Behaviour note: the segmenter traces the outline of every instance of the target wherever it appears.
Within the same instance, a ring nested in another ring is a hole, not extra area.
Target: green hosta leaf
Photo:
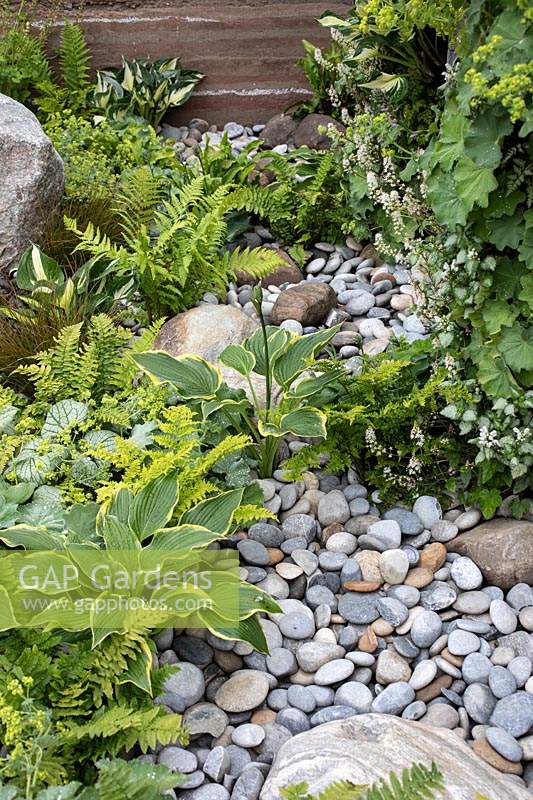
[[[408,86],[407,78],[403,75],[395,75],[386,73],[382,73],[378,78],[368,82],[358,84],[362,87],[381,91],[395,95],[399,95],[404,93]]]
[[[493,172],[490,168],[477,165],[471,158],[464,156],[458,163],[454,171],[455,182],[457,193],[462,201],[467,212],[471,210],[475,204],[484,208],[488,206],[488,195],[496,188],[498,184]]]
[[[102,521],[102,535],[107,549],[113,551],[129,551],[140,550],[141,546],[138,538],[135,532],[126,524],[122,522],[115,517],[107,514]]]
[[[428,178],[428,187],[427,196],[438,222],[453,229],[457,225],[464,225],[466,222],[466,216],[467,208],[461,197],[459,196],[451,173],[445,173],[437,167]]]
[[[81,402],[70,399],[66,399],[58,402],[51,407],[46,416],[41,435],[45,438],[51,438],[74,425],[84,422],[87,418],[88,414],[88,408],[86,404]]]
[[[255,362],[254,372],[264,376],[266,372],[266,363],[264,339],[262,329],[258,328],[244,343],[244,348],[254,355],[256,363]],[[291,334],[286,330],[272,326],[267,326],[268,351],[271,367],[277,360],[291,338]]]
[[[248,376],[253,371],[255,364],[255,358],[254,354],[240,345],[231,344],[220,354],[219,359],[222,364],[233,369],[243,376]]]
[[[27,550],[60,550],[65,549],[65,543],[64,536],[52,533],[44,528],[40,528],[23,525],[17,525],[1,532],[0,539],[9,547],[22,547]]]
[[[90,541],[94,541],[96,534],[96,520],[99,509],[98,503],[93,502],[83,503],[73,505],[65,515],[65,524],[69,534],[69,542],[76,540],[79,542]]]
[[[326,425],[327,417],[318,410],[309,408],[304,408],[286,414],[281,417],[278,425],[264,422],[259,419],[258,424],[259,433],[264,436],[272,436],[279,437],[292,433],[298,436],[309,437],[326,437]]]
[[[9,502],[20,504],[27,502],[36,488],[35,484],[29,483],[20,483],[13,486],[7,484],[0,489],[0,494]]]
[[[62,531],[65,526],[65,512],[61,505],[52,502],[52,503],[36,500],[22,507],[17,522],[34,527],[43,527],[50,531]]]
[[[243,496],[243,489],[234,489],[203,501],[190,510],[183,514],[180,520],[180,524],[184,524],[202,526],[223,536],[229,531],[233,518],[233,514],[241,504]]]
[[[214,397],[221,384],[221,377],[219,371],[202,358],[192,355],[182,356],[175,358],[163,352],[155,351],[130,356],[138,366],[158,381],[171,383],[184,399],[201,399]]]
[[[128,659],[128,665],[127,670],[122,673],[118,684],[123,685],[129,683],[133,684],[146,693],[151,695],[152,691],[151,677],[152,659],[152,655],[147,642],[144,642],[134,656]]]
[[[111,514],[123,522],[127,523],[133,499],[133,493],[128,489],[124,487],[115,492],[107,509],[107,513]]]
[[[152,550],[164,551],[170,552],[173,556],[180,552],[186,553],[192,549],[196,549],[205,547],[220,538],[220,534],[200,525],[184,524],[169,528],[165,528],[156,532],[148,548]]]
[[[139,491],[133,499],[129,512],[128,524],[141,541],[145,539],[159,529],[164,527],[170,519],[177,501],[179,488],[177,472],[172,471],[151,481]]]
[[[61,285],[64,280],[63,273],[58,263],[53,259],[43,253],[36,245],[32,245],[26,250],[22,256],[18,266],[16,279],[18,287],[21,289],[30,291],[36,288],[40,284],[54,284]]]
[[[224,399],[215,398],[215,399],[203,402],[202,405],[202,416],[205,420],[214,413],[221,411],[229,412],[236,415],[236,417],[244,415],[251,410],[251,405],[248,399],[244,398],[240,400],[235,400],[230,398]]]
[[[8,528],[14,526],[17,520],[18,513],[18,507],[17,503],[7,502],[5,498],[0,496],[0,528]]]
[[[300,399],[317,394],[334,381],[344,374],[343,370],[324,373],[317,376],[304,378],[295,385],[291,390],[290,395],[287,395],[288,398],[296,398]]]
[[[491,336],[498,333],[504,327],[512,326],[519,313],[519,309],[502,300],[493,300],[482,308],[482,316],[488,332]]]
[[[516,324],[513,328],[505,330],[501,336],[499,344],[499,350],[508,366],[515,371],[519,372],[523,370],[527,371],[533,369],[533,328],[525,329]]]
[[[331,328],[322,330],[315,333],[295,338],[289,342],[284,352],[277,360],[274,366],[273,372],[275,380],[284,388],[288,388],[297,375],[305,369],[309,360],[315,356],[319,350],[326,346],[340,329],[340,324]]]

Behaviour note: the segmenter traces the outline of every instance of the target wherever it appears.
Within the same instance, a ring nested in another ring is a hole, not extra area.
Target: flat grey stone
[[[338,688],[335,695],[335,705],[352,707],[358,714],[368,713],[371,708],[373,697],[372,693],[365,684],[355,681],[348,681]]]
[[[306,713],[312,713],[316,708],[317,702],[313,693],[309,687],[296,685],[292,685],[288,688],[287,695],[287,699],[290,705]]]
[[[449,634],[448,641],[448,649],[453,655],[464,656],[479,650],[480,646],[480,639],[476,634],[459,629],[455,629]]]
[[[480,724],[488,724],[496,704],[496,699],[488,687],[483,684],[474,683],[467,686],[463,695],[463,700],[464,706],[470,718]],[[495,721],[493,724],[499,724]]]
[[[483,576],[480,569],[477,566],[470,558],[462,556],[453,560],[450,571],[451,577],[460,590],[466,591],[474,590],[481,586],[483,582]]]
[[[486,739],[493,748],[497,752],[504,758],[512,762],[521,762],[523,754],[523,749],[514,737],[501,728],[495,727],[489,727],[485,732]]]
[[[162,749],[158,756],[158,763],[164,765],[173,772],[192,773],[197,769],[198,764],[197,757],[191,752],[176,746],[167,746]]]
[[[176,695],[183,703],[185,709],[196,703],[203,697],[205,689],[205,682],[202,670],[196,665],[186,662],[180,662],[176,671],[166,679],[163,688],[165,693],[171,695]]]
[[[294,654],[288,649],[282,647],[273,649],[266,658],[266,665],[269,673],[277,678],[282,678],[294,674],[298,668]]]
[[[424,528],[430,530],[442,517],[442,509],[437,499],[431,496],[420,496],[415,502],[412,510],[419,518],[423,524]]]
[[[490,617],[493,624],[501,634],[511,634],[516,630],[518,621],[516,611],[503,600],[496,599],[491,601],[490,606]]]
[[[338,603],[338,613],[349,622],[357,624],[368,624],[376,620],[380,615],[378,608],[379,594],[375,592],[365,593],[352,593],[348,592],[340,597]]]
[[[409,683],[405,682],[393,683],[386,687],[372,702],[371,712],[394,715],[399,715],[415,698],[415,691]]]
[[[381,617],[394,627],[401,625],[408,619],[409,612],[407,607],[397,599],[389,597],[381,598],[377,601],[377,607]]]
[[[246,748],[254,748],[260,745],[265,737],[265,733],[263,729],[260,725],[251,723],[246,723],[235,728],[231,735],[232,741],[235,745]]]
[[[321,667],[331,661],[343,658],[345,653],[344,648],[331,643],[314,641],[304,643],[299,647],[296,656],[299,665],[303,671],[314,673]]]
[[[512,694],[517,691],[517,682],[514,676],[510,670],[502,666],[493,666],[489,674],[488,683],[491,690],[495,697],[500,699]]]
[[[314,681],[318,686],[328,686],[340,683],[350,677],[354,671],[355,665],[350,661],[346,659],[335,659],[319,668],[315,674]]]
[[[250,766],[243,771],[237,780],[232,791],[231,800],[259,800],[260,792],[264,782],[264,777],[258,768]]]
[[[216,783],[221,783],[225,774],[230,770],[230,756],[226,749],[219,745],[212,749],[204,763],[203,768],[203,772]]]
[[[531,675],[532,671],[532,660],[525,656],[518,656],[509,663],[508,668],[515,678],[518,688],[522,688],[524,686]]]
[[[389,520],[394,520],[399,524],[402,535],[403,534],[412,536],[421,533],[424,529],[424,525],[423,523],[417,514],[399,507],[395,507],[387,511],[383,516],[384,519]]]
[[[410,634],[412,641],[416,646],[425,648],[431,646],[441,634],[442,630],[442,621],[438,614],[432,610],[424,610],[415,618],[411,627]]]
[[[288,729],[294,736],[310,728],[310,723],[306,713],[299,709],[292,707],[288,707],[278,712],[276,719],[277,723]]]
[[[315,634],[315,624],[313,618],[303,613],[293,612],[284,614],[279,620],[278,625],[281,633],[288,638],[299,640],[310,638]]]
[[[449,585],[441,581],[433,581],[428,587],[421,592],[421,603],[423,607],[429,610],[436,611],[442,610],[453,605],[457,597],[456,591]]]
[[[315,727],[332,721],[346,719],[356,715],[357,711],[353,707],[334,705],[324,708],[323,708],[313,714],[310,719],[311,726]]]
[[[489,674],[494,667],[489,658],[478,652],[474,652],[465,657],[461,668],[463,679],[467,684],[478,683],[488,684]]]
[[[516,738],[525,735],[529,730],[533,723],[533,695],[527,692],[519,690],[514,694],[499,700],[496,704],[490,720],[492,725],[502,728]]]

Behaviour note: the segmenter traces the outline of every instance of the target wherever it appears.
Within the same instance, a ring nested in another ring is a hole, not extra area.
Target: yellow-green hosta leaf
[[[278,425],[258,420],[258,428],[261,435],[279,437],[292,433],[295,435],[305,437],[320,437],[322,438],[326,436],[326,422],[327,420],[326,415],[316,409],[308,408],[303,408],[286,414],[281,417]]]
[[[256,362],[254,354],[240,345],[231,344],[223,350],[219,357],[220,362],[226,366],[236,371],[243,376],[247,376],[252,372]]]
[[[145,539],[159,529],[164,527],[171,517],[179,495],[179,487],[177,471],[173,470],[167,474],[157,477],[144,486],[132,500],[128,518],[128,524],[141,541]]]
[[[219,539],[220,534],[201,525],[183,524],[169,528],[165,528],[155,532],[154,536],[148,548],[151,550],[166,551],[178,555],[183,552],[204,547]]]
[[[216,399],[205,401],[202,404],[202,415],[203,419],[206,419],[214,413],[220,410],[226,409],[228,412],[243,415],[251,409],[251,403],[245,398],[240,400],[226,399]]]
[[[339,370],[321,374],[317,376],[312,376],[301,380],[292,388],[290,394],[286,397],[302,398],[311,396],[317,393],[344,374],[344,370]]]
[[[151,695],[152,691],[151,675],[152,665],[152,654],[146,640],[140,643],[140,648],[128,661],[128,667],[126,671],[122,673],[118,682],[120,685],[131,683],[147,693]]]
[[[14,615],[14,611],[10,597],[5,587],[0,586],[0,631],[9,630],[17,626],[17,621]]]
[[[184,513],[180,520],[180,524],[185,524],[202,526],[223,536],[229,531],[233,519],[233,515],[242,502],[244,490],[241,488],[228,491],[207,499],[200,503],[192,509]]]
[[[221,375],[217,369],[199,356],[192,355],[175,357],[161,351],[151,351],[131,356],[137,365],[158,382],[167,382],[173,385],[184,399],[206,399],[214,397],[221,384]]]

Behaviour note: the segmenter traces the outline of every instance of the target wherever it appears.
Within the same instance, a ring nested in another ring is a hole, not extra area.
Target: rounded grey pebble
[[[532,672],[532,662],[530,658],[526,656],[518,656],[509,663],[508,668],[515,678],[518,688],[522,688],[528,680]]]
[[[198,764],[197,757],[191,752],[182,748],[173,746],[167,746],[162,749],[158,757],[158,763],[163,765],[174,772],[193,773],[197,768]]]
[[[493,748],[497,752],[503,757],[513,762],[517,762],[521,761],[523,754],[523,749],[514,737],[501,728],[493,727],[488,727],[485,732],[486,739]]]
[[[353,708],[346,706],[339,706],[335,705],[321,709],[313,714],[310,719],[310,723],[312,727],[336,720],[345,719],[357,715],[357,711]]]
[[[413,643],[419,647],[428,647],[440,636],[442,629],[442,621],[439,615],[434,610],[424,610],[414,620],[411,628],[410,635]]]
[[[287,700],[292,707],[300,710],[306,713],[312,713],[316,708],[317,702],[313,693],[309,687],[296,685],[292,685],[288,688],[287,695]]]
[[[465,690],[463,697],[464,707],[471,719],[480,724],[488,724],[496,704],[496,699],[490,690],[488,686],[479,683],[469,684]]]
[[[462,674],[464,681],[468,684],[477,683],[488,684],[489,674],[494,667],[489,658],[479,652],[475,652],[465,656],[462,666]]]
[[[306,714],[298,708],[289,707],[278,712],[276,719],[277,723],[283,726],[294,735],[296,735],[310,728],[310,723]]]
[[[518,689],[515,677],[509,669],[502,666],[493,666],[489,674],[488,683],[491,690],[495,697],[501,699],[513,693]]]
[[[418,720],[426,714],[427,707],[425,702],[419,700],[413,702],[406,707],[403,711],[401,716],[405,719],[410,720]]]
[[[375,713],[381,713],[395,715],[400,714],[415,698],[415,693],[413,688],[407,682],[398,682],[389,685],[374,699],[371,710]]]
[[[525,735],[529,730],[532,724],[533,716],[533,695],[521,690],[498,701],[490,718],[490,722],[494,725],[502,728],[516,738]]]
[[[312,617],[302,612],[289,612],[281,616],[278,622],[278,626],[282,634],[288,638],[299,640],[308,638],[313,636],[315,632],[315,624]]]

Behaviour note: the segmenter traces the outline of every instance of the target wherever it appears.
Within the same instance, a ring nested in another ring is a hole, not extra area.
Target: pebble
[[[215,703],[226,712],[236,713],[253,709],[260,705],[266,699],[270,686],[267,676],[263,673],[252,669],[240,671],[231,676],[218,690],[215,696]]]
[[[461,556],[453,561],[450,572],[451,577],[459,589],[466,591],[476,589],[482,585],[483,579],[482,573],[475,563],[470,558]]]
[[[524,691],[517,691],[517,692],[501,699],[497,702],[490,720],[492,724],[503,729],[516,738],[525,735],[529,730],[533,723],[533,695]]]
[[[382,552],[380,557],[379,564],[379,568],[382,576],[385,581],[390,584],[402,584],[408,572],[410,564],[406,553],[399,549],[393,549]]]
[[[417,615],[411,627],[410,634],[413,643],[419,647],[429,647],[440,636],[442,629],[442,620],[436,612],[429,610],[424,610]]]
[[[491,715],[496,705],[496,699],[488,687],[483,684],[474,683],[467,686],[463,695],[463,700],[464,706],[470,718],[476,722],[482,724],[487,724],[491,718]],[[499,723],[493,721],[493,724],[499,725]],[[500,727],[506,727],[501,724]]]
[[[415,698],[415,692],[408,682],[399,682],[393,683],[388,686],[373,700],[371,710],[375,713],[381,713],[395,715],[399,715]]]
[[[504,758],[515,763],[521,761],[523,754],[522,748],[515,738],[501,728],[493,727],[488,727],[485,732],[486,739],[493,748]]]
[[[355,665],[350,661],[346,659],[336,659],[329,662],[318,669],[314,677],[315,684],[321,686],[328,686],[339,683],[350,677],[354,671]]]
[[[470,632],[457,629],[449,633],[448,642],[448,650],[454,655],[464,656],[479,650],[480,644],[480,640],[478,636]]]
[[[344,648],[334,644],[319,642],[309,642],[301,645],[296,654],[297,661],[300,667],[304,672],[313,673],[329,662],[338,659],[342,659],[345,653]]]
[[[413,506],[413,513],[417,515],[425,528],[430,530],[442,517],[442,509],[437,499],[431,496],[420,496],[415,502]]]
[[[437,674],[437,666],[433,660],[424,660],[417,664],[409,681],[411,685],[416,691],[428,685],[433,681]]]
[[[518,620],[515,610],[510,607],[505,601],[496,599],[491,601],[489,614],[492,622],[500,633],[505,634],[513,633],[516,629]]]
[[[489,674],[488,681],[489,687],[496,698],[500,699],[512,694],[518,689],[515,677],[509,669],[502,666],[493,666]]]
[[[373,697],[371,692],[365,684],[355,681],[348,681],[338,688],[335,694],[335,705],[346,706],[350,707],[356,710],[358,714],[368,713],[371,708]]]

